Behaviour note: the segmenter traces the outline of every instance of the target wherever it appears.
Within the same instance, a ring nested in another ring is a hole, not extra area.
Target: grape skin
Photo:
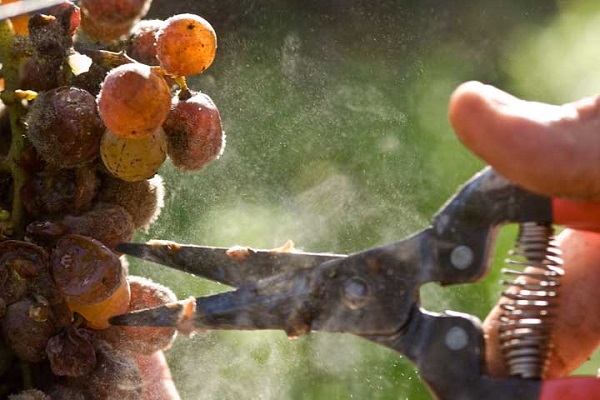
[[[35,221],[27,225],[26,229],[25,238],[28,241],[33,241],[47,247],[54,247],[56,241],[63,235],[67,233],[68,227],[63,223],[56,221]]]
[[[82,29],[93,38],[103,43],[108,43],[117,40],[127,35],[135,24],[138,21],[146,14],[150,6],[151,0],[82,0],[81,5],[82,10],[81,23]]]
[[[11,240],[0,242],[0,295],[7,304],[13,303],[21,299],[29,292],[40,295],[52,303],[58,302],[57,293],[55,292],[48,265],[49,261],[49,255],[43,248],[34,244],[21,241]]]
[[[81,0],[81,8],[83,13],[93,19],[106,24],[111,23],[117,24],[142,18],[148,11],[151,4],[151,0]]]
[[[170,113],[164,127],[168,142],[168,154],[174,165],[181,169],[198,171],[210,162],[216,159],[222,154],[225,143],[225,139],[219,111],[210,97],[202,93],[198,93],[187,99],[177,101]]]
[[[121,266],[118,257],[103,244],[92,238],[75,234],[70,234],[62,237],[57,243],[51,257],[51,266],[54,279],[59,289],[67,299],[75,299],[79,302],[93,304],[108,298],[120,283],[122,276]]]
[[[91,210],[79,215],[68,215],[63,218],[62,222],[69,228],[69,232],[91,237],[101,242],[112,250],[119,242],[124,242],[131,241],[135,232],[135,227],[133,224],[132,218],[124,208],[116,204],[112,204],[99,202]]]
[[[93,18],[84,13],[81,19],[81,29],[92,38],[101,43],[108,43],[125,37],[130,31],[135,21],[127,21],[119,23],[104,23]]]
[[[92,205],[98,191],[99,181],[95,168],[89,165],[73,169],[44,170],[40,171],[31,177],[21,189],[22,202],[28,213],[33,217],[43,217],[63,215],[68,212],[73,213],[78,213],[88,210]]]
[[[64,86],[39,94],[31,106],[28,116],[28,138],[45,161],[63,168],[77,166],[94,160],[98,155],[99,144],[104,128],[97,111],[95,99],[90,93],[82,89]]]
[[[51,317],[44,319],[35,319],[31,317],[31,311],[41,308],[45,308],[45,311],[51,314],[46,305],[40,304],[32,299],[26,297],[7,307],[4,317],[0,320],[0,327],[3,338],[8,346],[12,349],[16,356],[25,361],[32,362],[41,362],[45,357],[45,347],[49,338],[55,334],[57,329]]]
[[[162,26],[163,21],[159,20],[141,20],[132,28],[131,33],[126,46],[126,53],[139,62],[152,66],[159,65],[159,61],[157,57],[156,39],[156,35]]]
[[[138,63],[128,63],[112,69],[106,76],[97,100],[100,115],[106,126],[113,134],[127,138],[142,138],[150,135],[157,131],[166,119],[171,105],[171,96],[170,89],[164,78],[154,69],[149,66]]]
[[[136,182],[127,182],[117,178],[109,177],[105,178],[99,194],[99,200],[108,203],[120,205],[131,215],[134,226],[142,229],[147,230],[150,226],[158,217],[164,204],[164,186],[162,177],[156,174],[153,178]]]
[[[179,14],[165,20],[162,28],[157,35],[157,55],[161,66],[169,73],[182,76],[187,76],[201,73],[211,65],[215,57],[217,46],[217,40],[215,31],[208,21],[201,17],[193,14]]]
[[[48,340],[45,350],[47,356],[53,373],[58,376],[70,376],[74,377],[87,375],[93,371],[96,366],[96,355],[94,347],[91,340],[91,335],[80,329],[69,328],[64,330],[57,335]]]
[[[21,74],[19,85],[21,89],[48,90],[67,84],[68,79],[64,71],[63,66],[69,53],[69,49],[73,44],[72,36],[79,23],[79,15],[78,8],[72,4],[66,2],[64,6],[55,8],[55,16],[51,16],[36,14],[31,17],[28,24],[30,41],[33,53]]]
[[[138,327],[113,326],[99,333],[103,338],[120,349],[135,353],[148,355],[160,350],[165,350],[169,348],[176,337],[178,331],[174,328]],[[133,276],[128,276],[131,292],[131,300],[127,312],[154,307],[177,301],[175,294],[168,288],[143,277]]]
[[[103,136],[101,141],[100,148],[101,158],[106,168],[116,177],[122,180],[130,182],[136,182],[150,178],[155,174],[165,161],[167,153],[167,143],[163,128],[159,128],[148,137],[138,138],[126,138],[118,136],[107,130]]]
[[[118,257],[111,250],[95,239],[80,235],[70,234],[62,237],[57,243],[51,257],[52,274],[59,290],[65,297],[68,305],[72,312],[77,312],[86,319],[89,326],[96,329],[102,329],[109,326],[108,320],[111,316],[123,313],[127,308],[130,297],[129,286],[126,279],[125,272]]]
[[[131,358],[111,346],[107,342],[100,340],[96,340],[94,344],[97,356],[97,366],[91,374],[81,377],[73,378],[69,378],[68,382],[73,386],[79,388],[84,391],[86,399],[95,400],[117,399],[122,400],[132,400],[140,398],[142,387],[142,379],[139,368]]]

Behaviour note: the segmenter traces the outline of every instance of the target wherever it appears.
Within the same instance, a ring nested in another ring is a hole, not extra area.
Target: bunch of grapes
[[[177,332],[170,328],[115,327],[107,322],[112,316],[177,300],[170,290],[147,279],[129,275],[126,260],[114,250],[117,243],[131,241],[137,229],[146,229],[156,220],[163,204],[164,188],[157,171],[167,159],[184,171],[198,171],[221,155],[225,142],[219,111],[209,96],[188,88],[185,78],[205,71],[215,59],[216,35],[210,24],[198,15],[180,14],[163,21],[142,19],[150,7],[151,0],[81,0],[79,7],[69,2],[27,17],[27,30],[23,29],[23,19],[0,21],[1,92],[0,135],[0,383],[0,397],[57,399],[138,398],[142,390],[141,374],[134,360],[136,354],[149,354],[169,347]]]

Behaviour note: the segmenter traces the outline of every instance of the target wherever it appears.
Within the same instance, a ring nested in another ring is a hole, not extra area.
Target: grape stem
[[[161,67],[152,67],[168,81],[172,81],[179,86],[180,90],[180,100],[185,100],[181,98],[181,93],[188,93],[190,92],[185,76],[176,75],[170,74]]]
[[[189,91],[185,77],[181,76],[176,76],[175,78],[175,82],[180,86],[181,92],[189,92]]]
[[[0,162],[0,170],[10,172],[13,179],[13,189],[11,205],[11,219],[15,238],[21,238],[24,232],[25,214],[21,200],[21,189],[27,180],[27,174],[20,164],[20,160],[28,145],[25,136],[25,127],[22,121],[26,112],[25,106],[19,97],[14,92],[18,89],[19,79],[19,66],[21,58],[25,54],[19,40],[14,36],[10,22],[6,21],[0,21],[0,55],[5,83],[5,90],[0,94],[0,98],[7,108],[9,114],[11,131],[11,141],[9,150],[5,159]]]
[[[193,94],[187,87],[181,89],[178,95],[178,99],[181,101],[184,101],[190,99],[193,95]]]
[[[113,52],[105,50],[101,50],[84,48],[79,48],[78,46],[77,50],[78,52],[92,58],[93,64],[104,68],[107,70],[109,70],[124,64],[137,62],[137,61],[128,56],[124,51],[118,52]]]

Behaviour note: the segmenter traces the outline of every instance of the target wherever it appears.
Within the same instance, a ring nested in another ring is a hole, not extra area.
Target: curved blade
[[[275,250],[259,250],[241,247],[231,248],[211,247],[191,245],[184,245],[173,242],[163,241],[153,241],[146,243],[122,243],[117,246],[117,251],[131,256],[160,264],[201,277],[239,288],[244,283],[255,281],[278,274],[313,267],[327,261],[347,257],[344,255],[316,253],[292,252],[279,252]]]

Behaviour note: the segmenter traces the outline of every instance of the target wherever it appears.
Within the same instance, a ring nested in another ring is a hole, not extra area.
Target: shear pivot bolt
[[[473,261],[474,257],[473,251],[468,246],[464,245],[459,245],[452,250],[450,257],[450,262],[456,269],[463,270],[467,269],[471,265]]]
[[[354,310],[363,307],[366,303],[369,296],[369,288],[367,283],[363,279],[356,277],[352,277],[347,280],[344,284],[342,293],[344,302],[348,308]]]
[[[451,328],[450,328],[446,334],[445,339],[445,344],[449,349],[457,351],[462,349],[466,347],[468,343],[468,336],[466,331],[460,327],[456,326]]]

